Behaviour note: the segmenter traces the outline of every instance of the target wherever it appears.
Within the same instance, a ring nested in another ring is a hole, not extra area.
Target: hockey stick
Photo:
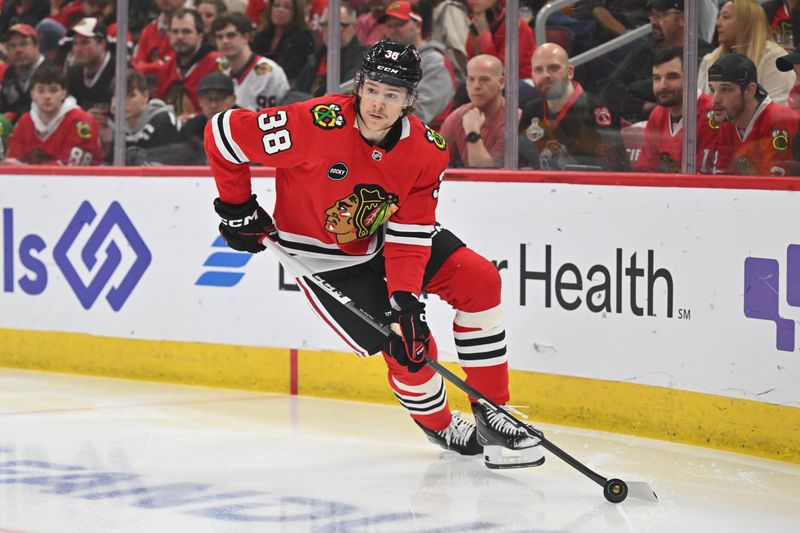
[[[603,488],[604,498],[613,503],[622,503],[628,496],[658,503],[657,496],[648,483],[637,481],[627,482],[614,478],[607,478],[592,470],[550,441],[541,431],[521,422],[502,407],[494,403],[479,391],[464,381],[438,362],[426,355],[426,364],[461,390],[481,403],[502,414],[512,425],[539,439],[542,446]],[[260,242],[268,241],[267,247],[277,254],[281,262],[296,274],[307,278],[343,305],[367,324],[374,328],[387,337],[392,333],[390,327],[374,318],[359,307],[347,296],[324,280],[298,259],[277,243],[274,234],[264,236]]]

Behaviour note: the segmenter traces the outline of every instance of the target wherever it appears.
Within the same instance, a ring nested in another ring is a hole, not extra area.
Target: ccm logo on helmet
[[[377,70],[385,71],[390,73],[395,74],[399,73],[399,69],[397,69],[389,67],[382,65],[377,65]]]
[[[243,227],[258,219],[258,214],[256,209],[252,214],[239,219],[221,219],[222,224],[232,228]]]

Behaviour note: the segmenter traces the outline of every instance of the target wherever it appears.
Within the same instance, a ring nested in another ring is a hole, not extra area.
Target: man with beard
[[[740,54],[730,53],[722,55],[709,69],[708,76],[713,111],[720,126],[717,147],[712,159],[714,173],[749,175],[789,175],[794,168],[792,158],[792,142],[798,130],[798,117],[791,108],[771,101],[767,93],[757,82],[757,68],[750,59]]]
[[[167,61],[158,78],[156,97],[173,106],[178,115],[182,120],[200,109],[197,91],[198,82],[212,72],[223,67],[219,53],[213,50],[204,38],[202,17],[195,9],[183,8],[176,11],[170,22],[170,42],[175,55]]]
[[[602,94],[604,99],[615,114],[633,123],[645,120],[656,106],[651,91],[651,79],[654,55],[659,48],[682,47],[684,38],[684,0],[651,0],[650,7],[651,36],[646,45],[634,49],[625,58],[608,81]],[[711,51],[713,47],[701,39],[698,43],[699,58]]]
[[[682,115],[684,74],[683,63],[683,49],[679,47],[672,47],[658,50],[655,55],[653,71],[653,90],[658,106],[653,111],[648,119],[644,134],[644,140],[640,155],[635,165],[635,171],[645,171],[679,173],[682,167],[683,119]],[[697,168],[699,172],[710,172],[709,157],[713,155],[717,132],[719,127],[711,110],[711,97],[700,92],[697,105]]]
[[[0,64],[0,111],[9,121],[14,122],[31,107],[31,102],[29,86],[32,75],[45,61],[45,57],[40,52],[35,29],[28,24],[14,24],[6,34],[7,63]]]
[[[520,166],[538,168],[544,170],[563,170],[573,167],[595,170],[618,171],[627,169],[627,156],[623,148],[619,132],[619,123],[606,106],[584,90],[580,83],[573,81],[574,67],[569,62],[566,51],[558,44],[547,43],[536,48],[532,60],[532,74],[534,83],[541,96],[533,100],[525,107],[520,123]]]

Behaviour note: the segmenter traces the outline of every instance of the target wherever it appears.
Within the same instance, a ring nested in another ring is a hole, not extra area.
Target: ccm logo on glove
[[[222,218],[218,230],[228,246],[235,250],[256,253],[267,249],[260,242],[263,236],[277,231],[270,216],[257,203],[255,193],[244,204],[231,204],[221,201],[218,197],[214,202],[215,211]]]

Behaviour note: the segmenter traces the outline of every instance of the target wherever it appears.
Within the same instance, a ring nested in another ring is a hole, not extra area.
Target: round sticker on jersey
[[[331,166],[328,170],[327,174],[330,179],[335,180],[340,180],[344,179],[347,175],[349,170],[346,164],[342,162],[337,162]]]
[[[310,110],[313,120],[313,124],[323,129],[329,130],[335,128],[342,128],[345,124],[345,119],[343,115],[341,115],[341,108],[335,104],[318,104]]]
[[[82,139],[87,139],[91,138],[91,129],[89,123],[82,121],[76,122],[76,129],[78,137]]]

